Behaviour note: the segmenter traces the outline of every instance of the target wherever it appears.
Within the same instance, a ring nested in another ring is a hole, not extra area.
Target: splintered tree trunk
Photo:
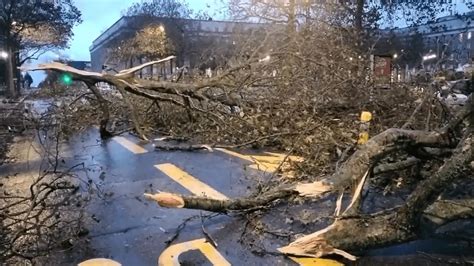
[[[337,219],[332,225],[323,230],[298,239],[289,245],[278,250],[284,253],[305,256],[313,256],[318,257],[330,254],[337,253],[341,250],[348,250],[355,251],[384,246],[391,244],[405,242],[414,239],[419,231],[420,222],[424,211],[429,205],[433,204],[436,199],[448,185],[459,179],[470,175],[472,171],[470,164],[474,157],[472,153],[472,134],[461,143],[461,144],[456,154],[446,161],[436,174],[418,185],[405,204],[398,211],[389,213],[385,212],[369,215]]]

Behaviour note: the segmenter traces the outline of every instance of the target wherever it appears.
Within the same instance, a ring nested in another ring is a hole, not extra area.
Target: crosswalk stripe
[[[208,185],[202,182],[176,166],[169,163],[156,165],[154,167],[161,171],[175,181],[181,185],[194,194],[200,196],[204,196],[215,199],[227,200],[228,198]]]
[[[133,142],[124,137],[118,136],[116,137],[114,137],[113,140],[131,152],[135,154],[141,154],[149,152],[144,148]]]

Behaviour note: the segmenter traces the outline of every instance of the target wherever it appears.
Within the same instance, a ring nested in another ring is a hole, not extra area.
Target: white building
[[[474,11],[461,15],[453,15],[440,18],[436,20],[436,22],[419,26],[393,30],[398,35],[406,42],[410,40],[410,36],[419,33],[423,36],[424,44],[424,51],[422,51],[422,64],[425,69],[429,71],[435,70],[448,69],[455,70],[461,68],[463,65],[472,63],[474,55]]]

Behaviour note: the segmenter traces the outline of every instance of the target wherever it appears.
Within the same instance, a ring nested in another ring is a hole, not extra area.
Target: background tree
[[[184,30],[184,24],[179,20],[185,18],[190,18],[193,12],[185,2],[176,0],[149,0],[134,4],[127,9],[123,11],[124,16],[129,16],[130,28],[135,29],[135,33],[123,36],[117,40],[115,45],[112,47],[114,56],[112,60],[120,62],[128,62],[127,66],[132,67],[135,60],[141,62],[145,58],[152,60],[176,53],[179,54],[184,48],[182,39]]]
[[[425,51],[425,46],[422,34],[418,32],[415,32],[415,33],[409,36],[409,37],[404,44],[405,47],[403,48],[404,52],[401,59],[405,62],[411,66],[416,66],[421,64],[424,51]]]
[[[14,78],[19,79],[20,72],[15,69],[29,59],[35,58],[47,51],[54,48],[66,48],[69,40],[73,35],[73,26],[81,22],[81,16],[80,11],[76,8],[71,0],[49,1],[9,0],[0,0],[0,36],[4,38],[5,49],[9,56],[7,60],[7,77],[9,92],[10,96],[14,97],[18,94],[20,82],[17,82],[15,88]]]
[[[136,32],[133,37],[123,39],[118,41],[113,49],[112,55],[111,59],[117,62],[127,62],[128,67],[132,67],[135,59],[141,61],[145,58],[149,60],[153,60],[173,54],[175,50],[173,43],[167,36],[164,26],[160,24],[149,24],[142,29]]]
[[[177,0],[147,0],[139,3],[135,3],[127,9],[124,13],[125,15],[130,16],[138,15],[139,16],[157,17],[168,18],[190,18],[193,12],[189,7],[186,2]]]

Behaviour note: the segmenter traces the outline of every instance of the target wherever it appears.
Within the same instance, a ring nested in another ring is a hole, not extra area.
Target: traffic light
[[[67,73],[63,73],[60,78],[61,83],[62,83],[67,86],[71,85],[73,83],[73,79],[71,74]]]

